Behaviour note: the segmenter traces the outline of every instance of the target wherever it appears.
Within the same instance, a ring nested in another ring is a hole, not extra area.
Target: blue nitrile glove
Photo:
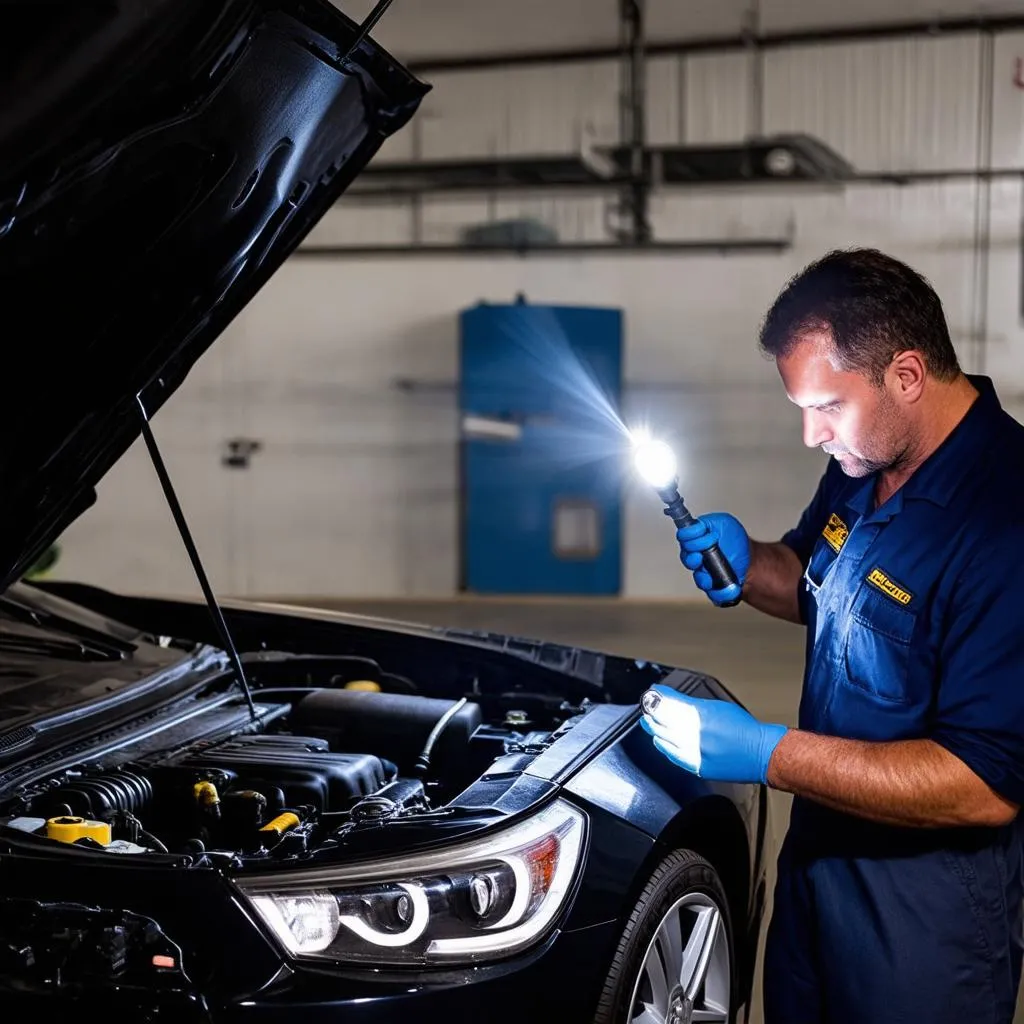
[[[680,548],[680,560],[692,572],[697,586],[708,594],[709,599],[717,605],[735,599],[742,589],[750,563],[750,541],[745,529],[735,517],[726,513],[708,513],[698,518],[694,524],[677,530],[677,538]],[[712,591],[712,579],[703,567],[703,552],[717,542],[724,557],[730,562],[738,581],[737,585]]]
[[[655,747],[675,763],[700,777],[715,781],[743,783],[766,783],[769,761],[778,742],[787,731],[787,726],[760,723],[744,709],[729,701],[688,697],[661,683],[650,688],[657,697],[656,706],[649,710],[647,693],[642,702],[645,711],[640,724],[653,738]]]

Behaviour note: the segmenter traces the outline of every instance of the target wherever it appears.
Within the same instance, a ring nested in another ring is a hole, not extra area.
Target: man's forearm
[[[783,543],[769,543],[750,540],[751,561],[743,589],[743,602],[767,614],[796,623],[800,622],[797,594],[803,568],[795,552]]]
[[[780,739],[769,762],[768,781],[772,787],[811,799],[838,810],[882,823],[925,828],[976,825],[1002,825],[1013,819],[1018,808],[998,795],[959,759],[935,742],[926,739],[881,743],[864,742],[791,730]]]

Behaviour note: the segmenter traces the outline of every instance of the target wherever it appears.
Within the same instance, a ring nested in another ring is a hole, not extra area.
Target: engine
[[[486,721],[482,704],[464,698],[454,701],[407,694],[326,688],[295,692],[267,691],[261,694],[262,726],[254,727],[241,703],[229,713],[218,710],[218,732],[191,730],[200,737],[181,742],[180,726],[119,747],[124,757],[89,760],[23,790],[15,806],[8,806],[0,824],[45,838],[116,853],[173,852],[201,863],[211,858],[287,858],[307,854],[343,831],[399,816],[431,811],[474,781],[497,758],[511,754],[534,756],[574,719],[563,711],[548,729],[530,729],[531,714],[512,707]]]

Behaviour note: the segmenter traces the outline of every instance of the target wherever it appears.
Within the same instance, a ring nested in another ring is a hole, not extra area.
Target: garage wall
[[[509,301],[520,291],[533,301],[622,306],[626,315],[627,412],[656,423],[673,437],[683,458],[686,496],[696,510],[730,509],[760,537],[775,537],[797,517],[822,468],[821,457],[801,447],[798,418],[754,344],[760,316],[785,279],[829,247],[871,243],[908,260],[929,276],[943,296],[955,341],[967,368],[992,373],[1011,409],[1024,411],[1024,334],[1021,327],[1021,179],[985,181],[966,175],[909,184],[865,183],[838,189],[798,186],[658,193],[650,210],[658,238],[791,237],[793,247],[779,255],[609,255],[514,258],[292,258],[154,421],[214,583],[221,592],[256,595],[448,595],[456,584],[455,376],[457,311],[480,300]],[[741,50],[659,58],[649,65],[649,132],[654,142],[735,140],[755,131],[807,131],[819,136],[864,172],[968,172],[979,167],[1024,168],[1024,91],[1013,82],[1024,34],[963,34],[772,49],[755,59]],[[611,61],[438,74],[420,117],[388,146],[384,158],[555,152],[617,138],[618,67]],[[59,574],[152,593],[193,593],[197,589],[140,445],[104,483],[99,504],[67,532]],[[466,224],[512,216],[535,215],[570,240],[606,238],[607,197],[573,194],[432,198],[418,205],[345,198],[309,239],[321,243],[453,242]],[[650,494],[626,480],[625,593],[632,597],[693,596],[692,582],[676,565],[671,533]],[[247,471],[222,467],[222,448],[234,436],[261,443]],[[764,6],[783,25],[792,4]],[[727,4],[694,5],[706,12],[732,10]],[[423,36],[418,53],[440,52]],[[842,5],[817,4],[825,19]]]

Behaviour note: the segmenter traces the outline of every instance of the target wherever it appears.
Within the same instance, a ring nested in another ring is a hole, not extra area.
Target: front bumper
[[[305,968],[296,971],[286,980],[257,995],[213,1010],[211,1018],[219,1024],[269,1024],[280,1021],[322,1024],[343,1020],[348,1024],[366,1024],[398,1020],[487,1020],[489,1024],[521,1024],[525,1020],[557,1020],[562,1024],[592,1021],[596,1003],[606,976],[620,928],[614,921],[571,932],[556,932],[541,948],[513,961],[438,975],[372,972],[339,974]]]

